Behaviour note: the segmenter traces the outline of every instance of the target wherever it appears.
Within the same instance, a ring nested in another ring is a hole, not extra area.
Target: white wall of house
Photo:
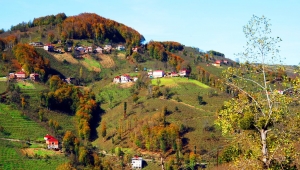
[[[130,77],[128,76],[121,76],[121,83],[126,83],[130,81]]]
[[[132,169],[141,169],[142,167],[142,157],[135,157],[133,158],[132,159],[132,164],[131,162],[132,166]]]
[[[159,70],[157,71],[153,71],[153,75],[152,73],[153,78],[160,78],[164,76],[164,71]]]

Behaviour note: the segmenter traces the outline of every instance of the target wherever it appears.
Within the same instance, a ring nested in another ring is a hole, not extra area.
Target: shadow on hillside
[[[90,123],[91,133],[90,140],[92,141],[96,140],[99,136],[98,135],[97,129],[101,120],[101,116],[104,112],[104,110],[102,110],[100,106],[94,111],[92,119]]]

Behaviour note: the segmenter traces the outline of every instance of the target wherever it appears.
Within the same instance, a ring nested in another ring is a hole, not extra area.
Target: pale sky
[[[197,47],[205,51],[212,50],[218,51],[224,53],[226,57],[235,60],[236,56],[233,54],[243,52],[243,46],[247,43],[243,31],[243,27],[251,19],[252,15],[261,16],[263,15],[271,20],[272,36],[279,36],[283,40],[280,44],[281,56],[286,59],[284,64],[297,65],[300,63],[300,0],[253,0],[249,1],[233,0],[189,0],[185,1],[173,0],[150,0],[146,1],[136,0],[108,0],[104,1],[98,0],[54,0],[50,1],[32,0],[0,0],[1,7],[0,14],[0,28],[9,29],[11,25],[15,25],[23,21],[27,22],[41,16],[52,15],[63,12],[68,16],[77,15],[84,12],[95,13],[103,17],[111,19],[131,27],[141,33],[145,38],[147,42],[151,40],[158,41],[176,41],[187,46]]]

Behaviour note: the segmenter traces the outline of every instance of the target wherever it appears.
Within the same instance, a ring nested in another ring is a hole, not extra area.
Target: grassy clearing
[[[35,89],[35,88],[34,84],[27,81],[18,81],[16,85],[19,87],[20,87],[21,91],[23,89]]]
[[[78,60],[76,60],[70,53],[66,53],[66,52],[62,54],[56,54],[58,53],[53,54],[54,57],[61,62],[65,61],[64,60],[72,64],[77,64],[79,63]]]
[[[68,159],[62,155],[58,155],[52,156],[46,159],[42,157],[32,157],[30,158],[23,155],[21,150],[22,148],[22,144],[18,142],[13,142],[2,140],[0,140],[0,169],[27,169],[38,170],[42,169],[51,170],[56,169],[57,166],[63,163],[68,161]]]
[[[174,77],[172,78],[164,78],[156,79],[152,79],[151,83],[154,85],[158,85],[159,80],[160,82],[160,86],[167,86],[171,87],[180,86],[177,84],[182,83],[191,83],[196,85],[202,88],[210,88],[210,87],[196,80],[185,78],[178,77]]]
[[[111,108],[117,105],[127,98],[131,95],[130,90],[130,88],[121,88],[120,85],[116,84],[111,84],[101,89],[100,93],[96,94],[96,98],[98,101],[103,99],[104,103],[102,106],[102,108],[107,109],[107,108]]]
[[[109,55],[99,54],[98,55],[99,60],[100,58],[100,63],[103,68],[111,68],[115,66],[115,62],[114,61]]]
[[[1,81],[0,82],[0,93],[2,93],[6,91],[7,87],[7,82]]]
[[[6,82],[7,81],[7,77],[0,77],[0,81],[5,81]]]
[[[94,59],[89,55],[84,55],[83,60],[80,61],[80,63],[84,66],[90,71],[100,72],[101,71],[100,67],[100,63]]]
[[[0,123],[4,128],[4,132],[0,133],[0,136],[5,138],[22,139],[26,139],[37,140],[42,137],[46,134],[48,133],[44,128],[37,123],[31,120],[27,117],[21,115],[21,111],[17,110],[16,110],[10,106],[2,104],[0,104]]]
[[[44,115],[45,119],[48,120],[50,120],[51,119],[56,121],[60,124],[58,125],[62,128],[59,130],[58,129],[58,133],[63,133],[68,130],[74,132],[72,133],[76,133],[76,121],[74,116],[68,115],[63,113],[59,113],[54,111],[46,111]]]

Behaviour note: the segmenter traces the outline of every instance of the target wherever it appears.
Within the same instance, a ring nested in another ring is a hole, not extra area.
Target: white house
[[[121,77],[121,83],[126,83],[130,81],[130,76],[127,74],[123,74]]]
[[[164,77],[164,71],[162,70],[155,70],[155,72],[154,70],[152,74],[153,78],[159,78]]]
[[[132,164],[131,162],[132,168],[133,169],[142,169],[142,157],[133,157],[132,160]]]
[[[100,47],[98,47],[94,50],[98,53],[101,53],[102,54],[103,49]]]
[[[125,47],[122,45],[118,45],[116,49],[120,51],[125,50]]]
[[[16,78],[19,79],[25,79],[26,76],[25,72],[21,71],[16,73],[15,74]]]

